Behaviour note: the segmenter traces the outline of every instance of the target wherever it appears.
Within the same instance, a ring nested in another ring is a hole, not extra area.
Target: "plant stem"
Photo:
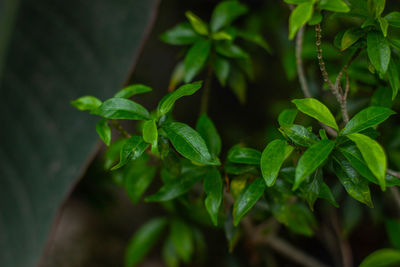
[[[122,135],[126,138],[130,138],[131,136],[122,126],[117,120],[110,120],[110,124]]]
[[[306,77],[305,76],[304,68],[302,60],[302,54],[303,42],[304,32],[305,26],[301,27],[297,33],[296,38],[296,59],[297,69],[299,80],[300,85],[304,95],[307,98],[311,98],[312,96],[309,89]],[[322,123],[319,124],[325,129],[325,130],[328,134],[334,137],[338,136],[337,135],[336,131],[333,129]]]
[[[333,229],[334,229],[337,240],[340,250],[342,257],[342,261],[343,267],[352,267],[353,265],[352,261],[353,263],[352,251],[349,243],[346,237],[342,235],[342,232],[340,224],[336,210],[335,210],[331,213],[332,223]]]
[[[296,55],[297,71],[299,79],[299,82],[304,95],[307,99],[312,97],[308,87],[307,81],[305,76],[303,63],[302,60],[302,54],[303,42],[304,32],[305,26],[301,27],[297,33],[296,38]]]
[[[209,98],[211,86],[212,77],[213,69],[213,58],[212,54],[214,53],[211,53],[211,56],[207,70],[207,71],[204,84],[200,107],[200,114],[207,113],[208,108]]]
[[[400,172],[397,172],[390,169],[387,169],[386,171],[388,174],[400,179]]]

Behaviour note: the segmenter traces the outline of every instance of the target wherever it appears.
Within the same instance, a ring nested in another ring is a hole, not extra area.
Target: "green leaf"
[[[323,10],[326,10],[334,12],[341,12],[346,13],[350,11],[350,9],[346,3],[342,0],[321,0],[318,5],[319,8]]]
[[[171,221],[170,239],[177,253],[184,262],[187,263],[189,262],[193,253],[194,249],[193,234],[191,228],[183,221],[179,219],[175,219]]]
[[[205,23],[197,16],[190,11],[187,11],[185,14],[186,16],[193,28],[198,34],[203,35],[208,35],[208,27],[206,23]]]
[[[303,126],[301,125],[292,124],[294,125],[286,126],[281,126],[280,129],[283,135],[290,139],[294,144],[302,146],[308,147],[314,144],[319,141],[318,137]]]
[[[165,227],[167,223],[166,219],[162,218],[156,218],[149,221],[138,230],[134,235],[130,241],[126,249],[125,254],[124,266],[129,267],[136,266],[147,254],[154,245],[159,238]]]
[[[271,53],[271,48],[270,46],[265,40],[262,36],[263,35],[256,33],[247,31],[243,31],[239,30],[236,32],[236,36],[241,38],[245,40],[253,43],[261,47],[268,52]]]
[[[400,222],[399,220],[395,220],[389,219],[385,221],[386,230],[390,240],[392,244],[395,248],[400,250]]]
[[[205,202],[205,206],[209,214],[214,225],[217,226],[218,224],[218,213],[220,206],[222,202],[223,192],[223,186],[222,179],[220,173],[217,168],[213,168],[205,174],[203,185],[204,191],[206,195]]]
[[[302,197],[306,200],[309,205],[310,208],[313,212],[314,208],[313,209],[314,205],[317,198],[323,198],[327,200],[333,205],[336,207],[340,207],[339,206],[334,197],[329,187],[326,183],[323,182],[322,177],[322,169],[318,168],[313,176],[312,181],[309,183],[300,188]]]
[[[83,111],[86,110],[92,111],[98,108],[102,103],[102,101],[97,98],[93,96],[84,96],[70,102],[71,105],[78,109]]]
[[[397,95],[400,85],[400,80],[399,75],[398,66],[397,62],[394,61],[394,58],[391,58],[391,61],[390,61],[387,74],[388,74],[388,79],[392,89],[392,98],[390,99],[394,100]]]
[[[181,23],[170,29],[162,34],[161,33],[160,39],[164,42],[168,44],[175,45],[186,45],[194,43],[200,39],[200,36],[193,30],[192,26],[188,23]]]
[[[368,167],[363,158],[360,152],[356,146],[354,145],[347,145],[349,146],[342,147],[339,149],[343,156],[348,160],[351,165],[358,173],[369,181],[376,184],[379,184],[378,180],[377,180]]]
[[[381,123],[387,119],[387,118],[396,113],[392,110],[384,107],[372,106],[362,110],[358,113],[347,123],[345,127],[340,134],[346,135],[359,132],[371,127],[375,126]]]
[[[246,79],[242,72],[238,71],[237,69],[231,68],[231,70],[229,74],[228,81],[229,85],[233,92],[236,96],[240,103],[243,104],[246,102],[246,94],[247,88]]]
[[[290,155],[293,150],[293,147],[288,145],[284,140],[277,139],[269,143],[266,147],[262,153],[261,160],[261,167],[262,175],[264,179],[267,186],[273,186],[277,178],[280,169],[285,159]]]
[[[391,107],[393,103],[392,98],[392,90],[386,87],[380,87],[374,92],[370,102],[371,107],[372,106],[380,106],[384,107],[389,108]]]
[[[220,163],[218,159],[212,157],[208,150],[205,142],[198,132],[193,129],[187,125],[182,123],[177,122],[173,122],[163,126],[162,129],[166,132],[167,136],[178,153],[190,160],[199,163],[209,165],[219,165]]]
[[[242,217],[246,215],[249,210],[253,207],[258,200],[263,194],[266,186],[263,178],[259,177],[244,189],[238,197],[234,203],[233,210],[233,222],[236,227],[242,218]]]
[[[254,149],[242,147],[238,145],[233,147],[228,151],[227,159],[232,162],[234,163],[247,164],[254,165],[258,165],[260,164],[261,154],[259,151]]]
[[[149,120],[144,123],[143,126],[142,132],[143,140],[148,143],[152,144],[152,147],[157,147],[158,139],[158,132],[156,122],[153,118],[153,120]]]
[[[395,266],[399,264],[400,264],[400,252],[399,250],[389,249],[380,249],[367,256],[361,263],[359,267],[386,267]]]
[[[184,194],[190,190],[195,184],[203,179],[205,175],[210,169],[198,167],[189,170],[185,172],[177,179],[175,179],[163,185],[158,192],[146,198],[145,201],[150,202],[159,202],[171,200]]]
[[[206,114],[202,114],[199,118],[196,125],[196,129],[201,136],[204,140],[210,153],[212,157],[216,158],[220,153],[221,149],[221,139],[215,126],[211,120]]]
[[[391,26],[398,27],[400,27],[400,12],[396,11],[394,12],[392,12],[385,16],[385,18]]]
[[[289,19],[289,39],[293,39],[295,36],[298,30],[310,20],[312,16],[313,12],[313,2],[309,1],[311,2],[305,2],[298,5],[292,12]]]
[[[96,109],[92,111],[93,114],[101,116],[107,119],[121,119],[140,120],[144,120],[149,119],[150,115],[148,111],[141,105],[137,103],[127,99],[121,98],[112,98],[107,100],[100,106]]]
[[[377,18],[381,16],[381,15],[384,10],[385,6],[385,1],[387,0],[368,0],[368,9],[369,15],[373,17],[373,18]]]
[[[294,181],[293,190],[297,189],[301,182],[303,181],[317,169],[328,157],[336,144],[330,140],[322,140],[308,148],[300,158],[297,165],[296,170],[295,183]]]
[[[374,31],[370,31],[367,36],[367,48],[368,56],[372,64],[379,73],[383,74],[387,72],[391,56],[391,52],[389,44],[385,37],[381,33]]]
[[[101,119],[96,125],[96,130],[99,136],[104,143],[108,146],[110,145],[111,139],[111,129],[108,124],[108,121],[105,119]]]
[[[231,42],[218,42],[215,47],[216,47],[217,54],[218,53],[223,56],[230,58],[240,58],[245,59],[249,58],[249,54],[243,50],[243,49],[236,45]]]
[[[129,162],[134,160],[141,156],[146,149],[147,149],[148,145],[143,139],[142,137],[138,136],[133,136],[128,139],[125,142],[120,152],[120,162],[115,166],[111,168],[111,170],[115,170],[120,168],[122,167]]]
[[[335,173],[344,187],[348,194],[355,199],[365,204],[372,209],[373,205],[371,198],[370,191],[368,186],[368,182],[364,179],[360,178],[360,177],[356,171],[346,159],[342,155],[338,153],[334,153],[333,156],[334,162],[333,167]]]
[[[285,109],[279,114],[278,118],[278,122],[280,126],[289,126],[293,124],[295,120],[298,113],[297,109]]]
[[[385,176],[386,172],[387,164],[386,156],[382,147],[374,140],[369,137],[358,133],[354,133],[346,136],[354,142],[355,142],[363,157],[367,165],[371,171],[378,180],[382,190],[385,190]]]
[[[385,18],[379,17],[378,20],[382,33],[384,37],[387,37],[387,33],[389,24],[387,20]]]
[[[342,51],[343,51],[350,47],[357,42],[360,38],[364,36],[365,32],[357,28],[352,28],[345,31],[341,40],[341,44],[340,47]]]
[[[7,0],[0,3],[0,56],[1,112],[8,115],[1,116],[2,125],[7,125],[7,131],[0,131],[1,138],[0,199],[0,218],[2,230],[0,246],[0,265],[16,267],[36,266],[40,262],[46,265],[51,265],[49,257],[42,257],[56,218],[60,215],[59,208],[73,189],[85,166],[98,144],[97,134],[94,130],[98,119],[78,111],[71,107],[69,101],[84,95],[94,95],[100,99],[105,99],[115,93],[115,89],[121,87],[128,77],[144,37],[151,29],[151,15],[156,12],[156,0],[112,1],[95,0],[88,2],[74,0],[66,2],[39,0],[32,2]]]
[[[117,98],[125,98],[127,99],[133,96],[134,95],[146,93],[152,91],[152,88],[148,86],[141,84],[134,84],[124,88],[117,93],[116,93],[114,97]]]
[[[316,224],[315,218],[310,210],[306,206],[301,203],[291,202],[286,202],[279,200],[272,203],[271,207],[271,211],[274,217],[280,222],[285,225],[291,230],[296,233],[308,236],[313,236],[313,229]]]
[[[182,97],[191,95],[198,91],[201,87],[203,82],[199,81],[188,84],[183,85],[176,90],[166,95],[160,102],[158,106],[158,116],[160,117],[166,114],[170,111],[177,100]]]
[[[222,57],[218,56],[216,56],[213,62],[213,65],[215,73],[221,86],[225,87],[226,86],[226,82],[228,78],[230,69],[230,64],[228,60]]]
[[[248,10],[246,6],[242,4],[238,1],[226,1],[219,3],[215,8],[212,14],[210,24],[212,33],[213,32],[215,32],[231,24],[234,20],[240,16],[244,15]]]
[[[124,176],[123,185],[129,197],[133,203],[138,203],[141,197],[150,185],[156,175],[157,169],[155,166],[151,166],[147,165],[147,160],[142,161],[138,159],[139,160],[135,161],[128,165],[130,167],[124,168]]]
[[[225,40],[232,41],[234,37],[228,33],[224,31],[220,31],[218,32],[212,33],[211,39],[212,38],[214,40],[218,41]]]
[[[339,129],[334,117],[327,107],[324,104],[317,100],[312,98],[307,98],[303,99],[296,99],[291,101],[296,105],[296,106],[298,110],[304,113],[333,128],[337,130],[339,130]]]
[[[194,44],[189,50],[185,58],[184,65],[185,74],[184,76],[184,80],[186,83],[192,81],[192,80],[201,70],[206,62],[210,52],[211,44],[210,40],[201,39],[195,43]]]
[[[168,238],[164,243],[162,250],[163,259],[165,263],[168,267],[179,267],[179,257],[175,248],[170,238]]]

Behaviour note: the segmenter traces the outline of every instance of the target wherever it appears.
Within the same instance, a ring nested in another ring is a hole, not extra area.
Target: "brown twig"
[[[353,262],[352,251],[350,245],[346,237],[344,236],[343,236],[339,220],[336,211],[331,212],[332,224],[339,246],[342,257],[342,266],[345,267],[352,267],[353,265],[352,260]]]
[[[400,172],[397,172],[390,169],[388,169],[386,170],[387,174],[388,174],[395,177],[400,179]]]
[[[122,135],[126,138],[130,138],[131,136],[122,126],[117,120],[110,120],[110,124]]]

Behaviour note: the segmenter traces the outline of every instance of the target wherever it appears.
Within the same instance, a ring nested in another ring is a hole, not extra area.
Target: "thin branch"
[[[131,136],[122,126],[117,120],[110,120],[110,124],[122,135],[126,138],[130,138]]]
[[[301,27],[297,33],[296,38],[296,59],[297,69],[299,80],[300,85],[304,95],[307,98],[311,98],[312,96],[309,89],[306,77],[305,76],[304,67],[302,59],[303,41],[304,36],[304,32],[305,26]],[[325,129],[325,130],[328,134],[334,137],[338,136],[337,135],[336,131],[333,129],[322,123],[319,124]]]
[[[326,267],[328,266],[320,262],[316,259],[306,254],[297,248],[287,242],[283,239],[280,238],[276,236],[269,236],[266,240],[265,238],[263,243],[273,249],[277,252],[289,258],[293,261],[303,266],[310,267]]]
[[[302,53],[304,32],[305,26],[301,27],[297,33],[296,38],[296,55],[297,71],[299,79],[299,82],[304,95],[307,98],[311,98],[312,96],[309,90],[307,82],[304,71],[304,68],[302,60]]]
[[[331,213],[332,223],[333,228],[338,241],[338,243],[341,253],[342,257],[342,261],[343,267],[352,267],[353,265],[352,261],[353,263],[352,251],[349,243],[346,237],[343,236],[340,224],[336,210]]]
[[[400,172],[397,172],[390,169],[388,169],[386,170],[387,174],[388,174],[400,179]]]
[[[207,113],[209,100],[211,84],[213,71],[213,57],[212,54],[208,66],[204,84],[200,107],[200,114],[205,113]],[[211,50],[211,55],[213,52]]]

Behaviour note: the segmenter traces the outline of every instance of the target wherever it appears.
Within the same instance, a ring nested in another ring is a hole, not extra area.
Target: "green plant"
[[[158,173],[163,183],[158,192],[144,198],[148,202],[158,202],[172,215],[167,218],[157,218],[144,225],[133,238],[126,252],[125,266],[132,266],[138,263],[169,224],[169,231],[163,246],[163,256],[168,266],[178,266],[180,261],[187,263],[205,247],[202,233],[195,224],[212,225],[225,229],[230,251],[234,248],[242,235],[257,243],[265,243],[284,254],[288,245],[275,235],[276,220],[295,233],[312,236],[319,223],[313,212],[315,201],[320,198],[327,200],[333,207],[339,207],[340,188],[344,188],[349,196],[371,208],[374,206],[369,187],[377,185],[383,192],[389,187],[394,190],[400,185],[400,174],[388,168],[388,159],[382,144],[376,139],[379,135],[378,126],[397,113],[390,108],[397,99],[399,85],[399,37],[390,34],[391,27],[400,27],[400,12],[393,12],[382,17],[385,6],[384,0],[320,0],[284,0],[293,8],[289,20],[289,39],[296,38],[296,59],[299,82],[305,98],[292,100],[294,107],[283,110],[278,117],[280,136],[266,144],[265,150],[261,151],[238,144],[229,149],[224,160],[221,158],[222,142],[215,125],[206,113],[211,76],[214,71],[222,87],[228,82],[240,100],[244,100],[244,87],[238,88],[236,84],[245,85],[243,72],[249,73],[249,55],[233,43],[238,36],[269,48],[259,35],[248,35],[230,26],[234,19],[247,12],[247,8],[236,1],[224,1],[215,8],[209,26],[191,12],[185,13],[190,23],[180,24],[162,35],[161,40],[174,45],[191,45],[183,63],[179,63],[171,78],[170,92],[160,100],[157,107],[152,112],[128,98],[152,91],[149,87],[137,84],[124,88],[113,97],[103,102],[93,96],[86,96],[71,102],[76,107],[101,117],[96,129],[101,139],[110,147],[106,154],[106,168],[111,170],[115,182],[124,187],[134,204],[139,201]],[[317,63],[325,86],[335,98],[338,103],[329,108],[310,91],[302,60],[303,35],[306,25],[314,26],[316,35],[315,44]],[[342,53],[339,61],[344,61],[335,77],[329,75],[322,48],[322,21],[353,17],[353,25],[340,31],[334,39],[334,44]],[[201,111],[195,129],[184,123],[175,121],[172,114],[175,103],[183,97],[192,95],[202,88],[202,82],[191,82],[208,64]],[[368,257],[361,266],[374,266],[381,256],[390,263],[399,262],[399,252],[395,250],[383,250]],[[358,91],[374,92],[371,98],[349,113],[348,98]],[[139,120],[137,136],[126,132],[116,120]],[[303,257],[288,253],[293,260],[306,265],[323,266],[315,260],[297,251]],[[388,221],[388,228],[394,244],[398,245],[398,225]],[[111,144],[111,124],[124,138]],[[349,260],[343,252],[343,265],[348,266]],[[183,80],[187,83],[175,89]]]

